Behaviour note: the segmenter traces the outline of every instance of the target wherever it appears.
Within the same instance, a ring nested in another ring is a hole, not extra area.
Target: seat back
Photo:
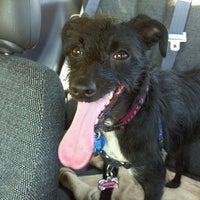
[[[38,40],[40,33],[40,23],[41,17],[39,0],[21,0],[17,1],[13,0],[0,0],[0,95],[1,93],[0,102],[0,199],[19,199],[28,200],[32,199],[39,200],[52,200],[57,199],[59,163],[57,155],[57,149],[64,132],[64,105],[64,93],[62,85],[58,76],[54,71],[42,65],[30,60],[21,57],[19,54],[26,50],[35,46]]]
[[[1,0],[0,5],[0,52],[9,54],[16,53],[22,53],[25,49],[29,49],[33,47],[39,39],[41,26],[41,12],[40,1],[36,0],[37,1],[31,0],[30,1],[24,0],[15,1],[13,0]]]

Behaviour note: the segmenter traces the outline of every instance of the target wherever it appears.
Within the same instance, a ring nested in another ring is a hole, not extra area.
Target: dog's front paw
[[[59,176],[59,180],[60,184],[66,187],[68,187],[68,183],[72,181],[70,180],[74,177],[76,177],[76,175],[74,171],[68,168],[63,167],[63,168],[60,169]]]

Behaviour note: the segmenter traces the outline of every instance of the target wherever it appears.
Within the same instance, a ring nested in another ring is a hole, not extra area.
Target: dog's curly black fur
[[[144,15],[140,15],[127,22],[117,23],[107,18],[79,18],[68,21],[64,26],[62,33],[62,39],[64,52],[68,59],[70,68],[69,77],[69,91],[73,97],[79,101],[91,102],[100,98],[104,95],[117,88],[121,84],[125,85],[125,89],[112,110],[109,117],[115,122],[126,114],[129,110],[134,99],[138,94],[144,79],[148,79],[150,88],[149,93],[143,106],[135,118],[122,130],[116,131],[122,153],[129,162],[133,164],[136,173],[135,177],[143,187],[145,194],[145,200],[160,200],[162,195],[165,184],[165,165],[161,156],[160,149],[158,142],[158,118],[162,121],[164,136],[164,148],[168,155],[177,156],[180,158],[181,152],[192,142],[200,138],[200,70],[194,70],[179,72],[174,70],[166,71],[161,71],[152,67],[148,62],[146,51],[153,45],[158,43],[161,55],[165,56],[168,43],[168,34],[166,28],[159,22]],[[178,160],[177,169],[181,167],[180,160],[184,160],[183,156]]]

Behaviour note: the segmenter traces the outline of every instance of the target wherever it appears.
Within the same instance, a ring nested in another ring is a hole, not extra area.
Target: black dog
[[[199,138],[200,134],[200,70],[193,70],[185,72],[172,71],[160,71],[151,67],[147,60],[146,51],[153,45],[158,43],[161,55],[165,56],[168,43],[168,34],[166,28],[159,22],[144,15],[140,15],[127,22],[121,23],[115,23],[111,19],[101,18],[90,19],[86,18],[80,18],[74,19],[66,23],[62,32],[62,38],[65,55],[68,57],[70,69],[69,76],[69,93],[79,102],[74,122],[68,133],[64,137],[59,147],[59,156],[62,163],[70,167],[79,168],[85,165],[91,156],[95,134],[99,135],[104,135],[106,139],[106,144],[103,151],[110,159],[119,160],[121,164],[128,163],[131,168],[132,173],[142,186],[145,193],[145,200],[160,200],[162,196],[165,183],[165,175],[166,171],[162,156],[161,150],[163,149],[170,155],[182,155],[188,145]],[[181,168],[180,160],[184,159],[183,155],[177,163],[178,168]],[[173,182],[168,185],[174,187]]]

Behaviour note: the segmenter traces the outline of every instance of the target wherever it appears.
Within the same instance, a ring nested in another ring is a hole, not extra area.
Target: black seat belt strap
[[[188,16],[191,5],[191,1],[193,0],[177,0],[172,19],[169,31],[169,46],[167,52],[167,54],[165,58],[163,58],[161,68],[163,70],[167,70],[173,68],[176,57],[178,52],[180,48],[180,43],[182,42],[186,42],[187,40],[187,36],[185,31],[184,33],[184,31]]]

